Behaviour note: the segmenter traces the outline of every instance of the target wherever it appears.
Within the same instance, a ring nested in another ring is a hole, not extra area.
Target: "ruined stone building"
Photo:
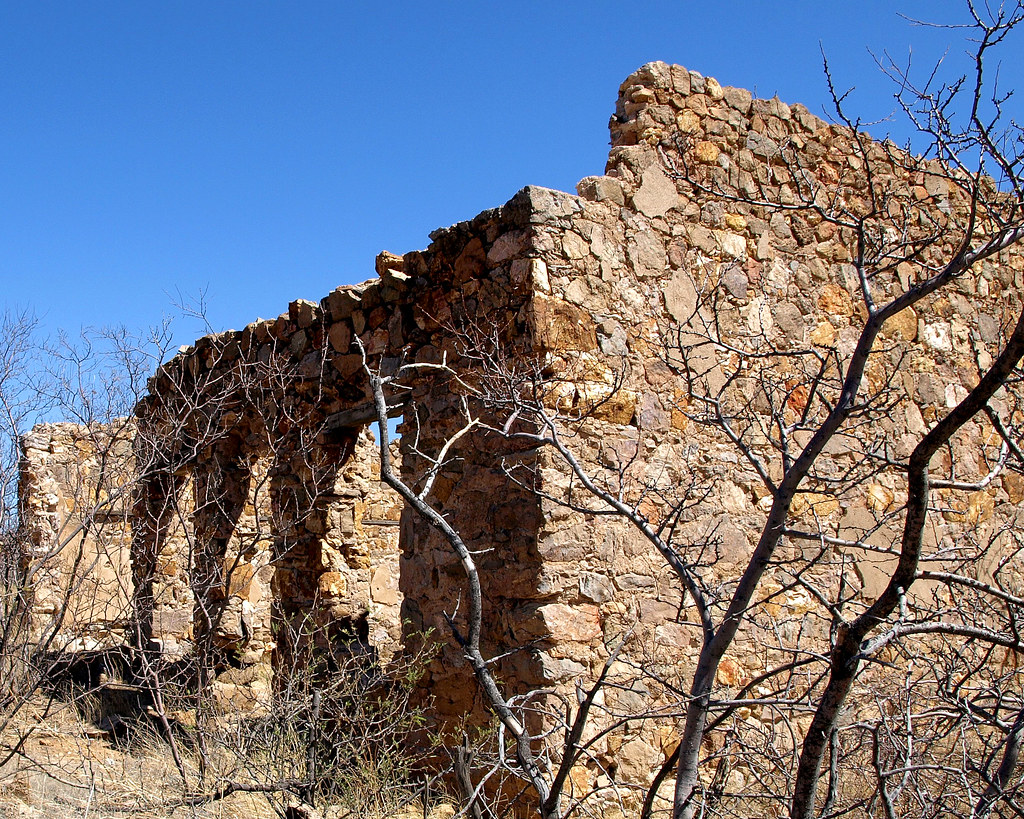
[[[596,675],[613,644],[628,633],[627,655],[638,665],[653,657],[666,674],[684,668],[699,638],[678,582],[650,543],[624,520],[565,506],[571,480],[559,458],[500,439],[511,412],[493,400],[475,400],[473,388],[495,389],[495,360],[518,389],[540,382],[577,459],[657,526],[671,513],[674,537],[700,553],[707,588],[724,590],[747,562],[772,497],[746,452],[757,454],[771,478],[781,470],[779,428],[792,429],[791,447],[801,446],[819,409],[811,398],[852,353],[864,316],[850,234],[805,205],[818,189],[836,191],[850,210],[867,207],[866,155],[906,213],[929,212],[938,225],[962,206],[945,175],[878,142],[859,148],[854,133],[777,99],[763,100],[676,66],[652,62],[631,75],[620,88],[606,172],[582,179],[575,194],[527,186],[504,205],[432,234],[426,250],[378,256],[374,278],[329,292],[320,302],[296,301],[279,317],[199,339],[159,369],[137,409],[130,455],[120,465],[134,477],[130,502],[83,531],[103,548],[50,574],[55,588],[86,564],[115,595],[90,587],[96,609],[63,618],[64,643],[79,639],[90,617],[118,633],[140,623],[149,643],[176,657],[205,642],[233,658],[218,680],[225,703],[266,691],[287,624],[322,627],[337,641],[389,654],[428,629],[446,641],[426,680],[438,719],[456,721],[481,701],[445,617],[462,617],[463,574],[447,544],[380,483],[367,369],[388,374],[409,363],[447,365],[411,372],[392,402],[403,474],[413,484],[470,412],[487,423],[454,441],[430,497],[478,553],[485,598],[484,646],[510,690],[565,690]],[[880,548],[898,536],[902,473],[880,460],[857,481],[845,480],[881,452],[897,464],[934,420],[965,395],[991,360],[1019,307],[1024,255],[1007,252],[887,324],[866,372],[865,390],[881,397],[871,424],[844,431],[824,452],[809,491],[794,502],[792,526],[845,542],[841,572],[867,601],[876,595],[896,557]],[[39,429],[25,440],[26,513],[38,559],[101,489],[104,478],[81,479],[69,465],[85,460],[98,470],[96,434],[58,425]],[[774,569],[740,650],[723,664],[718,681],[726,690],[744,684],[769,662],[770,647],[810,638],[827,647],[829,620],[810,593],[791,584],[782,562]],[[934,553],[954,552],[967,532],[976,542],[1012,537],[1024,480],[1008,469],[972,491],[949,494],[927,537]],[[959,437],[941,465],[965,483],[980,482],[1000,455],[993,429],[978,420]],[[605,740],[623,777],[660,765],[670,739],[631,728]],[[953,228],[945,241],[881,270],[872,283],[880,300],[903,291],[958,238]],[[43,583],[36,599],[40,632],[60,607]],[[608,692],[607,707],[631,708],[641,689]],[[786,555],[793,560],[820,546],[793,539]],[[744,446],[711,421],[718,408]],[[1000,407],[1012,417],[1015,398],[1007,393]]]

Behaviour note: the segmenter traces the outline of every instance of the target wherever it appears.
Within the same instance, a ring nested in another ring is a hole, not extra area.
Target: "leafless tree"
[[[354,810],[383,811],[414,794],[411,734],[420,729],[422,706],[410,700],[428,652],[392,659],[377,652],[360,632],[366,623],[330,612],[330,601],[299,587],[322,572],[320,546],[342,466],[348,463],[358,442],[355,428],[330,429],[322,402],[325,360],[314,355],[297,362],[288,345],[270,337],[243,351],[236,336],[210,335],[157,371],[155,386],[139,406],[135,442],[137,498],[133,521],[137,529],[134,552],[136,646],[141,675],[176,766],[183,794],[175,803],[192,807],[212,803],[236,793],[259,793],[284,816],[296,800],[307,808],[346,804]],[[270,587],[275,574],[293,588],[293,599]],[[167,564],[187,566],[188,571],[170,579]],[[171,629],[157,626],[168,615],[180,623]],[[254,587],[261,602],[258,609],[248,601]]]
[[[573,710],[566,704],[569,716],[564,727],[564,748],[552,766],[545,746],[538,752],[536,745],[539,737],[530,732],[531,700],[504,694],[492,668],[494,658],[486,658],[481,648],[481,631],[483,623],[483,594],[476,559],[459,532],[431,502],[432,489],[452,450],[464,436],[471,434],[481,422],[471,414],[468,402],[463,402],[466,424],[448,437],[439,452],[427,455],[429,466],[415,487],[409,485],[393,466],[388,425],[389,399],[399,398],[408,385],[402,381],[415,371],[433,370],[459,381],[457,373],[446,364],[411,364],[397,367],[393,373],[385,374],[370,367],[358,336],[353,342],[364,354],[364,369],[368,378],[381,438],[381,479],[395,490],[415,512],[441,533],[460,562],[466,579],[467,597],[466,629],[461,631],[453,617],[449,617],[452,634],[462,649],[488,704],[500,722],[502,734],[508,733],[519,771],[536,792],[540,814],[545,819],[562,819],[562,794],[572,766],[579,757],[580,743],[594,700],[617,653],[613,651],[596,683],[581,697]],[[479,817],[486,777],[475,787],[463,773],[470,810]]]
[[[659,327],[662,363],[683,387],[674,410],[757,481],[761,523],[755,545],[732,576],[718,576],[722,534],[700,515],[716,483],[681,451],[669,465],[649,461],[658,436],[639,422],[595,456],[587,450],[603,411],[629,388],[627,361],[601,393],[580,398],[572,357],[507,356],[503,339],[482,328],[450,328],[462,346],[459,365],[363,361],[381,433],[381,475],[415,513],[439,531],[464,572],[466,601],[453,601],[450,628],[499,724],[492,757],[473,773],[467,744],[456,768],[470,816],[492,813],[491,780],[511,772],[532,789],[543,819],[587,813],[602,794],[641,786],[613,780],[582,793],[573,790],[572,769],[582,762],[605,765],[594,744],[610,732],[643,719],[680,725],[679,743],[646,791],[643,815],[768,815],[973,816],[1024,812],[1018,761],[1024,717],[1020,680],[1022,577],[1020,526],[1015,510],[1002,510],[999,527],[980,528],[980,497],[997,479],[1022,473],[1020,377],[1024,324],[1019,295],[1007,286],[1003,319],[972,339],[977,373],[915,432],[895,440],[890,415],[907,404],[899,374],[909,354],[890,333],[897,322],[998,262],[1024,239],[1024,133],[1004,112],[1008,97],[990,83],[992,55],[1024,22],[1021,2],[992,7],[970,2],[971,72],[948,84],[887,61],[902,112],[928,141],[921,156],[869,139],[847,113],[847,96],[832,90],[842,132],[834,151],[850,160],[839,172],[785,136],[761,139],[770,172],[738,189],[724,167],[689,162],[693,147],[682,134],[660,146],[664,169],[697,200],[730,203],[797,233],[826,230],[845,249],[853,274],[852,336],[810,345],[777,346],[764,331],[739,339],[724,332],[722,291],[700,279],[690,315]],[[35,576],[50,559],[70,556],[72,568],[35,653],[55,647],[87,558],[80,545],[133,495],[135,525],[160,539],[173,529],[192,572],[184,608],[198,626],[180,664],[151,649],[160,549],[136,554],[132,640],[144,683],[182,781],[181,805],[198,806],[236,792],[290,792],[310,803],[329,791],[318,730],[326,696],[380,698],[380,689],[343,686],[380,668],[346,663],[338,678],[294,673],[322,634],[295,626],[295,611],[278,615],[293,674],[248,720],[228,720],[212,693],[219,672],[238,662],[248,637],[235,587],[248,554],[271,536],[285,544],[269,560],[279,566],[332,478],[339,459],[313,445],[327,430],[313,400],[292,401],[289,384],[317,384],[317,360],[290,361],[284,350],[249,359],[215,336],[158,376],[163,386],[142,403],[143,435],[126,422],[165,346],[152,355],[120,333],[105,334],[125,380],[114,379],[87,345],[59,343],[50,357],[59,366],[45,382],[26,382],[32,322],[16,315],[0,329],[0,403],[4,440],[0,519],[5,581],[0,640],[0,719],[7,719],[41,684],[45,674],[20,677],[9,669],[31,667],[21,654]],[[633,655],[629,634],[610,647],[596,682],[574,694],[506,691],[481,639],[485,601],[478,555],[431,495],[441,475],[471,437],[500,443],[509,480],[578,515],[632,528],[663,559],[680,595],[678,623],[696,635],[693,663]],[[152,496],[94,478],[81,479],[73,522],[59,521],[36,562],[24,560],[12,489],[17,437],[54,405],[71,412],[103,463],[132,435],[133,481],[149,482]],[[423,375],[443,379],[460,400],[464,424],[431,453],[409,439],[402,444],[426,466],[414,483],[392,463],[388,416]],[[303,479],[283,494],[273,519],[257,518],[252,532],[236,527],[241,507],[269,490],[278,458]],[[647,707],[618,713],[603,703],[603,692],[630,686],[622,667],[647,680]],[[868,496],[872,515],[842,525],[827,513],[856,496]],[[731,674],[734,657],[758,643],[762,668],[752,679]],[[380,732],[382,712],[374,712],[356,734],[392,749],[397,736]],[[276,732],[282,719],[304,719],[307,731]],[[562,482],[540,481],[541,468],[559,470]],[[270,776],[257,775],[255,760],[273,759]],[[209,469],[184,478],[200,459]],[[671,799],[661,786],[675,776]]]
[[[922,158],[871,142],[845,113],[845,97],[834,92],[837,114],[853,136],[849,146],[865,171],[862,180],[838,179],[831,185],[817,177],[795,144],[780,145],[778,160],[797,195],[790,203],[745,194],[743,200],[768,212],[805,215],[834,226],[847,243],[858,278],[863,321],[851,355],[831,361],[809,351],[757,351],[728,346],[751,371],[761,371],[759,388],[769,399],[773,456],[767,459],[751,441],[754,421],[729,400],[728,386],[715,391],[698,378],[691,392],[693,420],[721,431],[762,478],[771,501],[760,538],[723,611],[714,616],[694,597],[705,626],[702,648],[693,677],[678,763],[673,815],[688,819],[701,811],[700,749],[711,714],[715,675],[762,590],[767,570],[788,561],[787,542],[827,543],[836,533],[794,526],[794,504],[809,491],[820,498],[837,497],[883,472],[896,472],[904,482],[905,503],[890,515],[903,533],[881,550],[897,558],[875,599],[856,602],[842,585],[831,593],[814,584],[814,560],[786,568],[794,584],[805,587],[828,613],[830,642],[818,653],[828,672],[805,693],[815,717],[799,742],[799,763],[792,786],[790,816],[803,818],[838,810],[834,765],[842,758],[841,725],[852,690],[884,648],[898,644],[905,650],[913,635],[942,634],[953,653],[978,644],[1019,652],[1015,603],[1000,579],[988,585],[963,561],[942,577],[923,568],[938,556],[924,543],[929,514],[935,514],[935,490],[976,491],[981,481],[956,481],[957,464],[948,465],[949,476],[935,475],[935,458],[971,420],[985,416],[1003,442],[989,455],[993,475],[1005,466],[1007,452],[1017,453],[1016,435],[1010,430],[1019,362],[1024,351],[1024,315],[1017,318],[997,355],[980,364],[977,384],[923,436],[905,460],[894,457],[878,425],[894,402],[891,378],[870,386],[865,374],[887,321],[946,288],[1024,238],[1020,127],[1002,114],[1006,96],[986,83],[992,51],[1024,20],[1024,8],[1017,4],[992,10],[968,4],[975,40],[972,73],[943,86],[933,77],[923,86],[914,85],[909,72],[889,63],[888,72],[899,82],[897,99],[910,120],[931,142]],[[938,220],[904,198],[891,181],[893,171],[926,174],[949,186],[956,204],[948,219]],[[983,816],[997,796],[1007,799],[1017,742],[1011,727],[998,770],[993,772],[994,748],[981,774],[984,791],[973,810]],[[973,591],[972,602],[993,616],[978,622],[960,606],[941,605],[938,592],[931,607],[907,602],[926,578],[938,581],[963,604],[965,588]],[[838,444],[861,452],[864,460],[845,475],[826,475],[817,468],[822,451]],[[681,165],[676,174],[706,196],[731,197],[713,180]],[[876,796],[887,815],[896,815],[900,804],[888,770],[879,773]],[[903,787],[917,779],[917,795],[929,787],[920,761],[911,753],[901,773]],[[914,269],[902,293],[886,297],[883,281],[902,263]],[[804,371],[793,383],[780,383],[752,362],[765,356],[778,371]],[[831,757],[834,774],[823,806],[815,807],[823,768]],[[993,717],[1005,726],[1002,710],[1020,698],[1004,689]],[[685,368],[694,354],[684,344],[672,351],[676,367]],[[908,813],[922,809],[909,795],[915,788],[902,788]],[[706,326],[707,341],[718,348],[729,343]],[[970,553],[976,560],[994,547],[976,543]],[[1000,389],[1008,397],[999,411],[990,401]],[[1012,564],[1017,550],[1011,546],[1002,560]],[[854,436],[869,443],[863,448],[850,446]],[[846,196],[860,186],[856,202]]]
[[[26,626],[23,576],[18,526],[17,491],[18,487],[19,437],[32,422],[39,407],[33,399],[36,395],[29,380],[33,371],[33,355],[36,350],[35,321],[29,314],[4,313],[0,326],[0,406],[2,410],[0,421],[0,563],[0,629],[0,681],[0,714],[8,714],[22,698],[22,685],[26,660],[22,643]]]
[[[897,83],[897,105],[927,143],[920,156],[870,139],[846,113],[847,97],[833,90],[836,113],[846,135],[834,149],[856,160],[838,174],[824,174],[796,140],[779,139],[771,155],[772,175],[738,192],[723,168],[687,163],[692,150],[685,138],[663,148],[663,165],[697,199],[741,204],[767,222],[775,213],[806,230],[822,225],[845,246],[856,280],[858,326],[846,350],[834,342],[795,349],[726,337],[717,321],[720,292],[700,287],[689,320],[663,328],[665,363],[687,387],[675,408],[711,439],[734,448],[740,463],[760,479],[764,522],[749,558],[735,575],[719,583],[711,569],[718,556],[713,528],[697,538],[690,523],[714,488],[686,462],[654,478],[645,457],[652,434],[637,427],[633,447],[602,469],[580,453],[581,432],[628,377],[602,397],[568,406],[561,398],[576,377],[570,365],[508,360],[500,343],[479,328],[460,329],[474,376],[445,371],[465,400],[466,427],[436,452],[416,489],[402,482],[382,454],[384,478],[444,536],[463,565],[468,584],[469,632],[456,634],[491,708],[512,737],[531,739],[501,693],[479,643],[481,592],[474,555],[451,524],[429,502],[430,487],[462,435],[482,431],[545,454],[568,478],[555,492],[535,482],[536,465],[507,460],[510,477],[577,512],[626,520],[664,558],[684,595],[701,648],[678,699],[685,711],[679,745],[649,790],[644,815],[661,810],[660,785],[675,773],[671,813],[677,819],[754,810],[806,819],[858,811],[887,817],[934,815],[985,817],[998,806],[1018,815],[1023,810],[1017,766],[1022,730],[1020,545],[1015,512],[993,533],[972,526],[971,498],[1000,476],[1024,470],[1019,438],[1020,362],[1024,352],[1024,311],[1004,316],[998,350],[976,343],[977,375],[911,444],[893,440],[888,416],[907,402],[898,375],[907,360],[891,337],[894,322],[1002,259],[1024,240],[1024,132],[1004,110],[1009,97],[991,81],[995,53],[1024,21],[1024,6],[969,4],[970,71],[946,84],[934,72],[918,85],[911,70],[888,60],[882,66]],[[814,511],[881,487],[875,516],[851,536]],[[723,664],[746,639],[765,643],[764,674],[730,688],[720,682]],[[539,795],[543,817],[559,815],[557,782],[543,776],[532,742],[519,742],[518,764]],[[379,417],[385,425],[388,399],[402,383],[402,372],[371,374]],[[933,195],[910,196],[907,179],[949,192],[940,209]],[[743,793],[729,784],[730,765],[745,768]],[[960,524],[936,542],[935,518]],[[777,715],[753,726],[743,718],[752,711]],[[863,564],[880,574],[866,590]],[[807,602],[795,616],[786,606],[797,596]],[[1009,293],[1005,309],[1020,311],[1019,298]],[[970,466],[955,456],[970,446]],[[585,699],[577,717],[589,718]]]
[[[108,647],[122,640],[111,633],[123,629],[129,620],[128,595],[122,578],[110,575],[110,556],[122,550],[131,490],[131,432],[126,417],[144,387],[154,348],[143,346],[122,331],[85,332],[76,342],[64,337],[48,343],[29,314],[6,313],[0,325],[0,403],[4,408],[0,427],[2,507],[3,587],[0,602],[0,764],[31,764],[25,749],[41,721],[82,705],[86,689],[71,691],[68,699],[54,697],[57,680],[70,661],[68,651]],[[101,563],[106,566],[106,582],[94,576]],[[53,493],[58,481],[66,486],[61,499]],[[55,418],[72,419],[77,423],[50,424]]]
[[[61,768],[36,755],[32,737],[43,720],[77,710],[128,748],[161,746],[178,778],[134,784],[138,806],[196,810],[236,794],[256,794],[284,816],[297,805],[341,806],[381,813],[417,796],[409,736],[420,728],[422,706],[410,700],[427,655],[391,659],[369,652],[332,620],[319,600],[300,610],[272,609],[267,587],[265,618],[250,618],[242,599],[257,570],[276,568],[332,486],[340,459],[309,444],[324,433],[323,419],[288,401],[286,391],[300,379],[287,353],[249,361],[230,356],[215,337],[199,345],[206,369],[190,368],[187,354],[168,370],[170,332],[166,325],[143,337],[116,328],[41,341],[29,316],[6,316],[0,336],[4,577],[0,630],[0,766],[31,771],[103,799],[119,798],[121,784],[102,781],[87,764]],[[178,645],[154,645],[153,609],[166,601],[167,566],[172,558],[183,564]],[[269,503],[275,458],[287,458],[289,467],[311,477],[275,505]],[[164,393],[151,395],[148,382],[155,372],[174,381]],[[238,668],[248,683],[226,684],[223,673]],[[247,502],[260,510],[241,526],[237,516]],[[173,555],[158,548],[168,534],[178,538]],[[337,443],[343,457],[355,441],[345,434]],[[305,438],[282,442],[278,426]],[[129,539],[138,541],[129,566]],[[281,539],[277,553],[267,546]]]

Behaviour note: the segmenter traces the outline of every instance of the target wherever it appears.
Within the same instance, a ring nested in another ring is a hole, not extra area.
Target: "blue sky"
[[[819,48],[828,52],[838,84],[857,87],[853,108],[869,120],[892,112],[891,90],[867,50],[905,56],[910,45],[922,70],[949,49],[949,60],[962,62],[963,46],[955,32],[911,27],[896,12],[943,22],[963,21],[963,3],[955,0],[643,2],[377,2],[113,2],[0,2],[0,307],[32,307],[48,329],[120,324],[144,328],[171,312],[177,292],[192,298],[205,289],[210,322],[219,330],[276,315],[295,297],[318,299],[335,287],[372,277],[374,255],[383,248],[399,253],[426,246],[429,232],[502,203],[527,183],[572,190],[580,177],[602,172],[608,147],[607,124],[621,80],[647,60],[665,60],[823,113],[827,99]],[[1003,84],[1023,86],[1019,35],[1004,53]],[[183,344],[199,331],[185,321],[177,331]],[[903,141],[906,131],[882,123],[871,132],[893,131]]]

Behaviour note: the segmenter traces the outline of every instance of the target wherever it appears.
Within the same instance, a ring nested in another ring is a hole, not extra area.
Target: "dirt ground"
[[[0,768],[0,819],[117,819],[130,816],[146,819],[271,819],[278,815],[264,796],[239,792],[219,801],[199,807],[176,805],[182,793],[181,782],[166,742],[153,730],[137,725],[131,730],[104,731],[69,707],[52,707],[41,701],[24,709],[0,747],[7,749],[30,729],[18,755]],[[419,799],[383,819],[424,819],[425,813]],[[457,812],[450,805],[440,804],[425,812],[427,819],[450,819]],[[329,809],[323,812],[323,819],[343,819],[349,812]],[[315,814],[306,814],[302,819],[315,819]],[[372,819],[363,812],[358,819]]]
[[[124,816],[141,817],[193,816],[197,819],[262,819],[274,816],[265,800],[242,794],[234,795],[221,803],[197,809],[172,807],[167,803],[181,792],[174,764],[165,746],[157,736],[119,736],[99,729],[68,708],[51,709],[39,704],[26,709],[8,740],[28,729],[32,729],[19,754],[0,769],[0,818],[43,819],[73,817],[104,819]]]

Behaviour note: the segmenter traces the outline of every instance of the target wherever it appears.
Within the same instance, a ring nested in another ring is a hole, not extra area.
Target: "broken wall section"
[[[379,503],[363,493],[361,481],[373,485],[376,453],[360,444],[360,430],[374,419],[365,366],[389,375],[405,364],[435,366],[411,372],[393,412],[400,418],[401,473],[415,484],[427,468],[421,453],[433,453],[465,423],[459,383],[436,365],[444,361],[457,372],[472,372],[480,363],[469,341],[475,332],[516,360],[532,354],[526,306],[532,296],[531,237],[539,201],[547,202],[548,192],[530,187],[501,208],[436,233],[426,251],[378,258],[378,279],[334,291],[319,303],[297,300],[282,317],[203,339],[160,369],[138,411],[155,467],[139,516],[156,524],[136,538],[134,563],[142,613],[150,606],[155,639],[196,644],[217,629],[203,623],[205,603],[189,576],[187,550],[212,549],[202,586],[219,589],[233,553],[233,538],[243,520],[254,473],[251,464],[265,461],[266,501],[252,506],[269,509],[268,571],[272,596],[284,623],[323,622],[339,650],[356,641],[378,651],[375,641],[399,622],[388,607],[399,606],[406,639],[429,632],[445,646],[423,685],[434,695],[439,714],[461,719],[467,710],[479,709],[475,688],[466,680],[461,652],[447,641],[447,613],[462,619],[455,602],[463,592],[461,567],[441,538],[405,512],[400,527],[389,526],[399,507],[384,495]],[[472,544],[488,553],[486,642],[495,656],[512,647],[510,637],[537,628],[524,624],[536,619],[538,498],[506,476],[491,439],[481,434],[462,439],[436,482],[438,502]],[[399,573],[388,550],[400,531],[402,559]],[[208,518],[197,528],[162,521],[169,511],[180,520]],[[172,611],[179,622],[175,635],[158,629]],[[234,639],[255,646],[242,620]],[[510,669],[508,680],[536,677]],[[508,661],[528,665],[533,659],[517,655]],[[182,591],[163,599],[158,587]],[[147,589],[145,576],[161,578]],[[209,607],[226,612],[224,602]]]
[[[505,206],[436,233],[426,251],[379,258],[376,280],[335,290],[320,302],[296,301],[283,316],[201,340],[158,372],[138,413],[150,472],[135,523],[136,604],[166,648],[218,640],[241,664],[220,681],[240,691],[280,646],[244,608],[271,598],[287,622],[309,617],[334,629],[339,651],[393,634],[399,605],[406,641],[430,630],[445,646],[425,677],[440,724],[487,717],[461,652],[449,639],[448,614],[458,620],[465,577],[448,544],[385,492],[373,501],[373,452],[359,432],[372,419],[365,366],[390,376],[404,364],[450,364],[470,383],[482,383],[492,362],[551,384],[549,408],[573,429],[571,444],[584,469],[616,484],[651,524],[671,523],[681,552],[721,602],[752,552],[772,501],[765,481],[713,414],[741,420],[748,451],[764,459],[769,480],[780,476],[779,426],[798,450],[824,409],[813,390],[835,390],[864,322],[850,233],[801,204],[813,190],[835,190],[850,213],[863,213],[869,183],[855,135],[776,99],[763,101],[679,67],[655,63],[638,70],[621,87],[606,175],[582,180],[578,196],[527,187]],[[510,693],[541,689],[574,700],[576,683],[594,680],[618,640],[630,636],[602,705],[609,721],[670,703],[655,676],[685,689],[700,642],[700,626],[666,562],[633,527],[553,501],[569,489],[565,468],[547,454],[525,453],[480,430],[461,438],[435,484],[434,500],[480,558],[485,603],[483,648]],[[812,531],[819,540],[788,538],[733,650],[721,665],[714,697],[726,700],[795,647],[828,656],[830,614],[791,583],[786,562],[814,558],[820,589],[853,589],[850,606],[870,603],[891,563],[904,487],[898,465],[931,424],[966,394],[1004,339],[1024,286],[1024,258],[1017,252],[1001,255],[885,325],[865,377],[866,393],[885,397],[875,417],[885,441],[848,430],[829,445],[789,517],[794,532]],[[938,466],[983,485],[965,495],[940,490],[942,508],[926,538],[932,565],[984,542],[990,559],[1018,524],[1022,479],[1009,469],[987,480],[1001,445],[985,420],[967,426]],[[936,168],[877,143],[864,143],[891,198],[921,225],[949,226],[949,234],[918,261],[896,265],[872,279],[879,300],[904,292],[955,246],[962,201]],[[412,484],[464,421],[459,383],[436,370],[409,378],[394,412],[401,417],[401,473]],[[573,778],[580,788],[644,782],[676,745],[672,726],[635,722],[592,744],[593,756]],[[780,737],[786,721],[768,710],[749,713],[749,729]],[[520,458],[532,482],[516,483],[504,471],[511,458]],[[391,535],[400,531],[400,593],[395,592]],[[1008,390],[996,410],[1019,419],[1019,396]],[[485,423],[504,424],[500,408],[474,407]],[[740,759],[729,782],[740,793],[748,781]],[[402,523],[377,543],[377,518]],[[221,614],[219,627],[203,621],[210,610]],[[1014,595],[1024,591],[1013,568]]]
[[[132,534],[131,503],[135,472],[132,444],[134,424],[123,419],[104,425],[42,424],[23,437],[19,487],[21,524],[24,532],[22,565],[30,600],[31,641],[52,650],[89,650],[121,644],[130,638],[132,585],[129,555]]]

